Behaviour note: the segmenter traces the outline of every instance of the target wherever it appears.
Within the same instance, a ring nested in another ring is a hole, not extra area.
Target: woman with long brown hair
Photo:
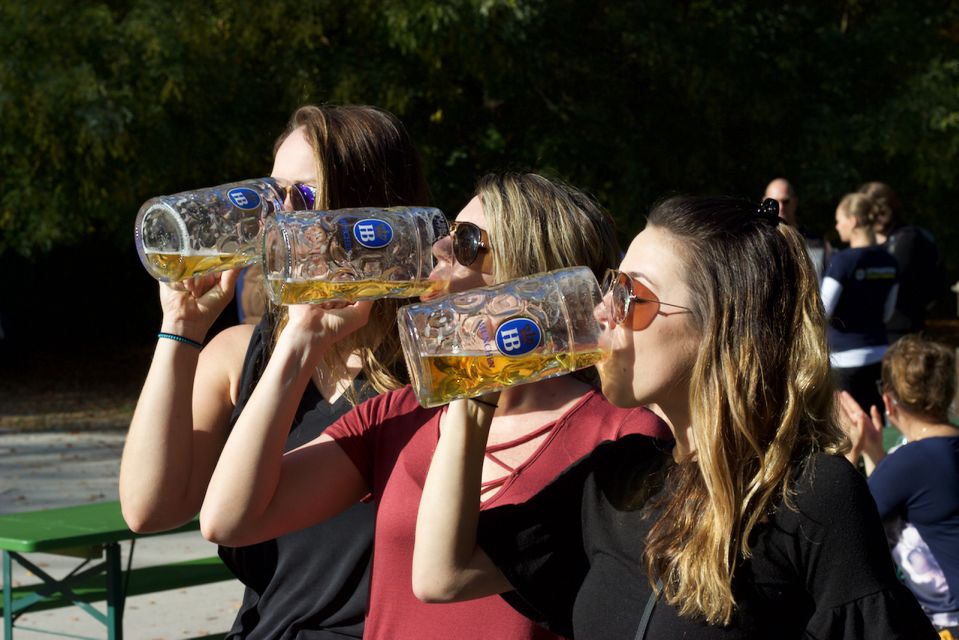
[[[224,330],[199,349],[213,323],[232,298],[237,272],[227,272],[174,286],[161,284],[162,332],[130,426],[120,469],[120,495],[123,514],[131,529],[144,533],[176,527],[197,515],[225,441],[256,388],[286,316],[275,309],[258,326],[240,325]],[[335,519],[316,527],[234,548],[220,547],[221,558],[247,587],[230,638],[291,638],[307,632],[311,638],[362,638],[368,587],[374,512],[371,505],[357,505]],[[369,106],[304,106],[297,110],[276,145],[272,177],[287,191],[287,207],[295,196],[309,209],[426,204],[427,192],[416,149],[401,122],[391,113]],[[309,382],[291,401],[293,406],[280,441],[282,447],[293,448],[312,439],[359,400],[402,385],[393,369],[398,363],[399,343],[394,326],[397,300],[384,300],[356,305],[370,320],[338,344],[312,369]]]
[[[934,638],[913,597],[898,583],[886,551],[878,516],[862,477],[839,453],[845,440],[832,417],[832,386],[817,279],[798,232],[779,221],[774,200],[760,206],[736,199],[679,197],[654,207],[645,230],[634,239],[618,271],[608,274],[604,318],[611,326],[612,355],[600,368],[604,394],[618,407],[657,403],[675,436],[675,446],[638,435],[600,446],[527,503],[486,512],[478,525],[475,517],[476,469],[493,411],[475,403],[453,402],[422,496],[414,557],[414,591],[428,601],[451,601],[499,591],[520,610],[575,638]]]

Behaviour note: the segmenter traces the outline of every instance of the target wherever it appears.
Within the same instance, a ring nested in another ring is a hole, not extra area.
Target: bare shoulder
[[[231,398],[235,399],[237,392],[246,354],[255,326],[246,324],[242,324],[227,328],[212,338],[202,351],[197,371],[198,380],[202,380],[207,384],[211,384],[224,389],[229,389]]]
[[[212,338],[205,347],[203,351],[205,355],[208,353],[214,357],[233,357],[238,350],[241,361],[255,329],[254,325],[246,324],[239,324],[225,329]]]

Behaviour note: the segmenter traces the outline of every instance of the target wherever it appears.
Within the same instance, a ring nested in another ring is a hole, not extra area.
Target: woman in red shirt
[[[201,527],[206,538],[227,545],[248,544],[320,522],[370,494],[377,507],[370,602],[364,637],[390,639],[555,638],[495,597],[452,605],[430,605],[416,600],[411,587],[412,550],[419,497],[446,414],[445,407],[422,409],[409,387],[371,399],[330,426],[319,438],[284,455],[282,444],[298,396],[327,349],[368,321],[369,304],[359,303],[336,309],[292,305],[288,324],[257,387],[221,454],[201,511]],[[580,191],[534,174],[489,176],[480,181],[476,195],[457,216],[452,236],[436,244],[435,256],[454,255],[450,288],[453,292],[564,267],[586,265],[599,277],[620,259],[611,218]],[[508,389],[501,397],[482,465],[483,488],[476,502],[479,509],[525,501],[600,442],[635,432],[666,436],[664,424],[645,408],[618,409],[607,402],[593,385],[576,376],[568,375]]]

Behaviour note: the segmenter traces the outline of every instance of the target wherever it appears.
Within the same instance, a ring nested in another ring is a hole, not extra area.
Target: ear
[[[898,405],[893,400],[891,396],[887,393],[883,393],[882,396],[885,412],[888,419],[895,425],[898,414]]]

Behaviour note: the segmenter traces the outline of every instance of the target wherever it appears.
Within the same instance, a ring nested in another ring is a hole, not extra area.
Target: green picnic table
[[[216,581],[232,577],[216,557],[138,569],[125,575],[121,563],[120,542],[150,535],[163,535],[199,529],[198,519],[194,519],[179,528],[154,534],[136,534],[128,528],[122,517],[119,502],[113,501],[79,506],[0,515],[0,547],[3,551],[3,614],[5,639],[12,640],[15,619],[26,610],[72,604],[82,609],[106,626],[109,640],[122,640],[122,623],[125,597],[129,595]],[[55,579],[23,555],[38,552],[78,557],[80,563],[63,579]],[[14,588],[12,584],[12,565],[14,561],[41,579],[38,583]],[[106,600],[106,613],[92,606],[90,601]],[[29,629],[71,637],[81,637],[38,629]],[[93,560],[103,560],[90,566]]]

